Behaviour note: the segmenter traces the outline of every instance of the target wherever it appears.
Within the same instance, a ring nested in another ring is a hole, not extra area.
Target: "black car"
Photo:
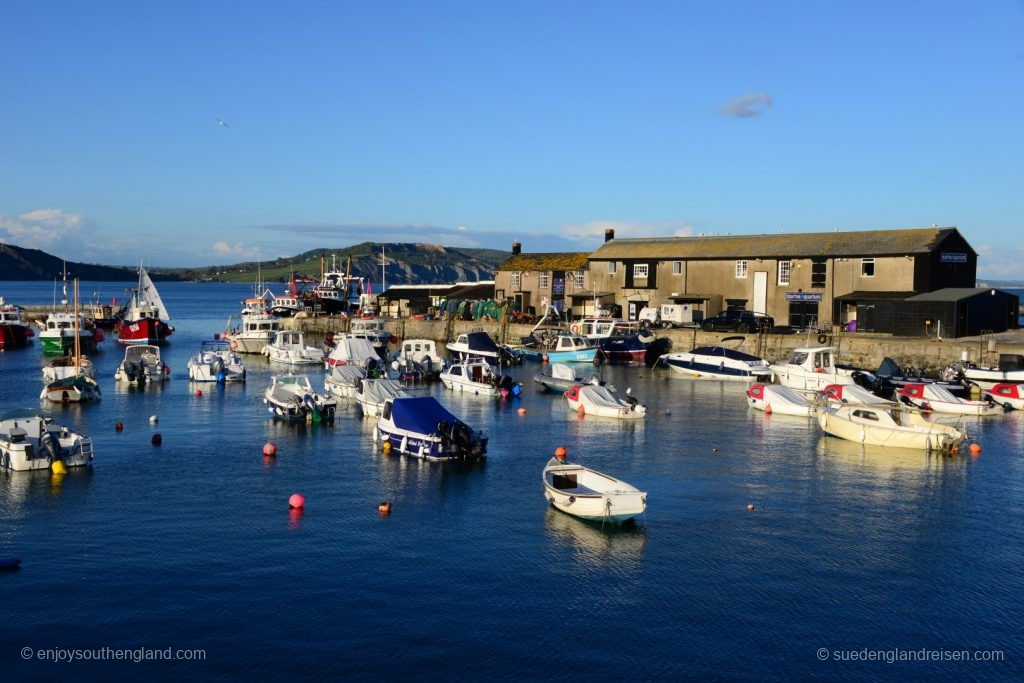
[[[774,324],[773,318],[767,315],[745,310],[731,309],[722,312],[703,321],[700,328],[705,331],[766,332],[771,330]]]

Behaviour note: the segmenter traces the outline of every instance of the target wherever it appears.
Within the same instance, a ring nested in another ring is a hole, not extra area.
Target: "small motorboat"
[[[854,369],[850,369],[838,367],[835,362],[836,347],[823,347],[808,347],[794,349],[789,359],[784,363],[778,363],[770,365],[773,378],[778,383],[800,390],[819,391],[831,384],[855,384]]]
[[[933,383],[927,384],[908,384],[902,387],[896,394],[899,401],[926,411],[933,411],[938,413],[979,416],[997,415],[1003,412],[1003,407],[992,399],[984,400],[970,400],[957,397],[943,387]]]
[[[402,383],[398,380],[382,378],[378,379],[365,378],[361,380],[359,387],[355,393],[355,397],[363,412],[364,417],[378,417],[386,399],[402,396],[408,396]]]
[[[325,344],[331,348],[326,359],[327,367],[350,365],[356,365],[364,368],[379,365],[382,359],[373,346],[367,339],[348,335],[336,336],[328,335]]]
[[[759,383],[755,383],[746,390],[748,402],[753,408],[764,411],[765,413],[806,417],[811,416],[815,411],[815,405],[808,398],[789,387],[781,385]]]
[[[374,440],[382,440],[386,449],[430,460],[478,460],[485,456],[488,440],[484,434],[471,428],[452,414],[433,397],[395,397],[386,400],[379,416]]]
[[[887,447],[912,448],[929,451],[950,451],[966,439],[966,432],[949,425],[925,419],[919,412],[894,407],[842,404],[828,407],[818,413],[819,424],[825,433],[857,443]]]
[[[595,372],[591,372],[584,374],[577,374],[574,368],[566,364],[556,362],[538,371],[532,380],[548,391],[563,393],[575,384],[586,385],[586,384],[604,386],[613,394],[616,390],[614,385],[608,384]]]
[[[443,359],[433,340],[425,339],[411,339],[403,341],[401,346],[394,356],[394,360],[398,361],[400,368],[416,368],[425,376],[436,378],[444,367]]]
[[[322,365],[325,360],[325,354],[323,349],[305,344],[303,332],[298,330],[281,330],[276,332],[273,339],[264,349],[264,353],[272,363],[291,365]]]
[[[523,347],[521,350],[524,356],[528,360],[548,362],[572,362],[593,363],[599,350],[598,345],[577,334],[558,334],[548,338],[544,342],[533,347]]]
[[[386,355],[387,348],[392,339],[392,335],[387,331],[385,319],[377,317],[369,318],[352,318],[349,333],[350,337],[366,339],[381,356]]]
[[[202,340],[199,352],[191,357],[188,363],[189,380],[199,382],[244,382],[246,378],[246,370],[241,356],[231,348],[230,343],[226,340]]]
[[[998,366],[980,366],[974,363],[966,361],[958,361],[951,364],[946,370],[944,376],[951,380],[960,380],[977,385],[983,389],[990,388],[998,384],[1019,384],[1024,383],[1024,357],[1018,354],[1000,354]]]
[[[30,344],[34,333],[30,326],[23,322],[21,315],[21,308],[5,302],[4,298],[0,296],[0,350],[5,350],[25,347]]]
[[[459,335],[455,342],[449,342],[446,347],[454,359],[464,360],[474,358],[483,358],[498,363],[502,355],[501,349],[486,332],[472,332]]]
[[[855,384],[834,384],[827,386],[818,393],[820,397],[830,404],[848,404],[882,406],[894,406],[897,402],[883,398],[863,387]]]
[[[337,365],[331,367],[325,378],[325,391],[337,398],[354,398],[362,380],[367,376],[367,371],[359,365]]]
[[[441,371],[439,378],[446,388],[456,391],[486,396],[506,398],[521,395],[521,384],[517,383],[508,375],[495,372],[487,361],[481,358],[452,364]]]
[[[771,377],[772,371],[767,361],[762,358],[731,348],[719,345],[695,348],[690,351],[665,354],[658,359],[658,363],[664,364],[677,373],[690,378],[765,382]],[[722,342],[733,340],[742,341],[745,337],[723,337]]]
[[[169,378],[170,368],[162,361],[159,347],[155,345],[141,344],[126,346],[124,359],[118,366],[114,376],[116,381],[143,384],[150,382],[161,382]]]
[[[91,437],[72,431],[67,427],[54,424],[51,416],[41,411],[29,409],[12,410],[0,418],[0,468],[18,471],[51,469],[59,460],[66,467],[91,465],[93,458],[93,443]]]
[[[41,392],[40,399],[56,403],[70,403],[95,401],[101,399],[101,390],[95,379],[91,377],[81,375],[61,378],[48,383]]]
[[[222,336],[228,340],[232,349],[244,354],[261,354],[268,343],[272,341],[275,333],[283,329],[282,322],[280,318],[267,312],[265,299],[259,296],[247,298],[243,302],[240,327],[232,328],[230,317],[226,326],[226,330]]]
[[[647,408],[631,396],[621,399],[613,396],[605,386],[583,385],[573,385],[564,395],[570,409],[582,415],[605,417],[620,419],[640,419],[646,416]]]
[[[287,374],[272,377],[271,385],[265,390],[263,401],[274,416],[290,421],[313,422],[330,422],[334,420],[336,409],[336,402],[317,393],[313,388],[308,378],[304,375]]]
[[[629,484],[604,473],[567,461],[565,448],[557,448],[554,456],[544,468],[542,477],[546,499],[551,505],[565,513],[590,521],[621,523],[645,512],[647,493]]]
[[[1019,384],[1003,383],[998,383],[983,392],[985,396],[1007,409],[1024,410],[1024,386]]]

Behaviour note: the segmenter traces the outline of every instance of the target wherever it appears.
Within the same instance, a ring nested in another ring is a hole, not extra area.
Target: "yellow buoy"
[[[54,474],[66,474],[67,470],[65,464],[60,460],[55,460],[51,465],[51,469]]]
[[[392,449],[392,445],[390,441],[384,441],[382,448],[382,450],[386,453],[390,452]]]

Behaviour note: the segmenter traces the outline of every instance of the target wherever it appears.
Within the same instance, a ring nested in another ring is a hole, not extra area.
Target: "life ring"
[[[579,324],[573,323],[570,327],[570,332],[574,334],[578,334],[580,330],[580,328]]]
[[[823,333],[818,335],[817,340],[819,344],[826,344],[828,340],[828,335]]]
[[[235,340],[231,340],[230,343],[230,347],[233,351],[238,349],[238,342]]]

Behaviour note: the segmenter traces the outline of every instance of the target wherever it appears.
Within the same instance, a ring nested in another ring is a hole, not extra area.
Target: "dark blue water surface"
[[[529,379],[538,366],[514,369],[527,386],[519,402],[504,403],[431,389],[453,412],[492,435],[486,464],[466,468],[383,455],[374,448],[371,425],[354,405],[341,405],[335,425],[291,426],[271,420],[260,400],[272,372],[261,356],[249,356],[246,386],[194,385],[187,380],[186,359],[239,309],[245,286],[178,283],[158,285],[177,330],[163,352],[174,372],[164,387],[122,389],[112,379],[122,353],[109,338],[95,357],[104,396],[100,404],[54,408],[56,418],[94,436],[96,464],[53,481],[48,473],[0,473],[0,554],[22,557],[22,570],[0,573],[0,668],[3,678],[125,677],[589,680],[855,678],[1013,679],[1023,676],[1021,634],[1024,630],[1024,412],[969,424],[981,455],[952,457],[861,447],[823,437],[813,422],[748,410],[741,385],[676,379],[663,369],[607,368],[607,377],[652,407],[646,422],[626,424],[572,414],[559,396],[537,393]],[[602,529],[549,509],[541,491],[541,469],[560,444],[572,457],[649,491],[649,511],[635,528]],[[42,359],[40,346],[0,354],[0,411],[39,404]],[[21,659],[25,648],[93,650],[204,650],[203,661],[46,661]],[[850,661],[842,657],[923,650],[1000,650],[1004,661],[927,661]],[[50,302],[52,284],[0,283],[0,294],[16,304]],[[86,284],[82,298],[123,296],[123,285]],[[304,514],[289,513],[288,497],[298,491],[307,499]],[[280,448],[274,460],[260,453],[267,440]],[[378,516],[379,502],[394,501],[391,517]]]

